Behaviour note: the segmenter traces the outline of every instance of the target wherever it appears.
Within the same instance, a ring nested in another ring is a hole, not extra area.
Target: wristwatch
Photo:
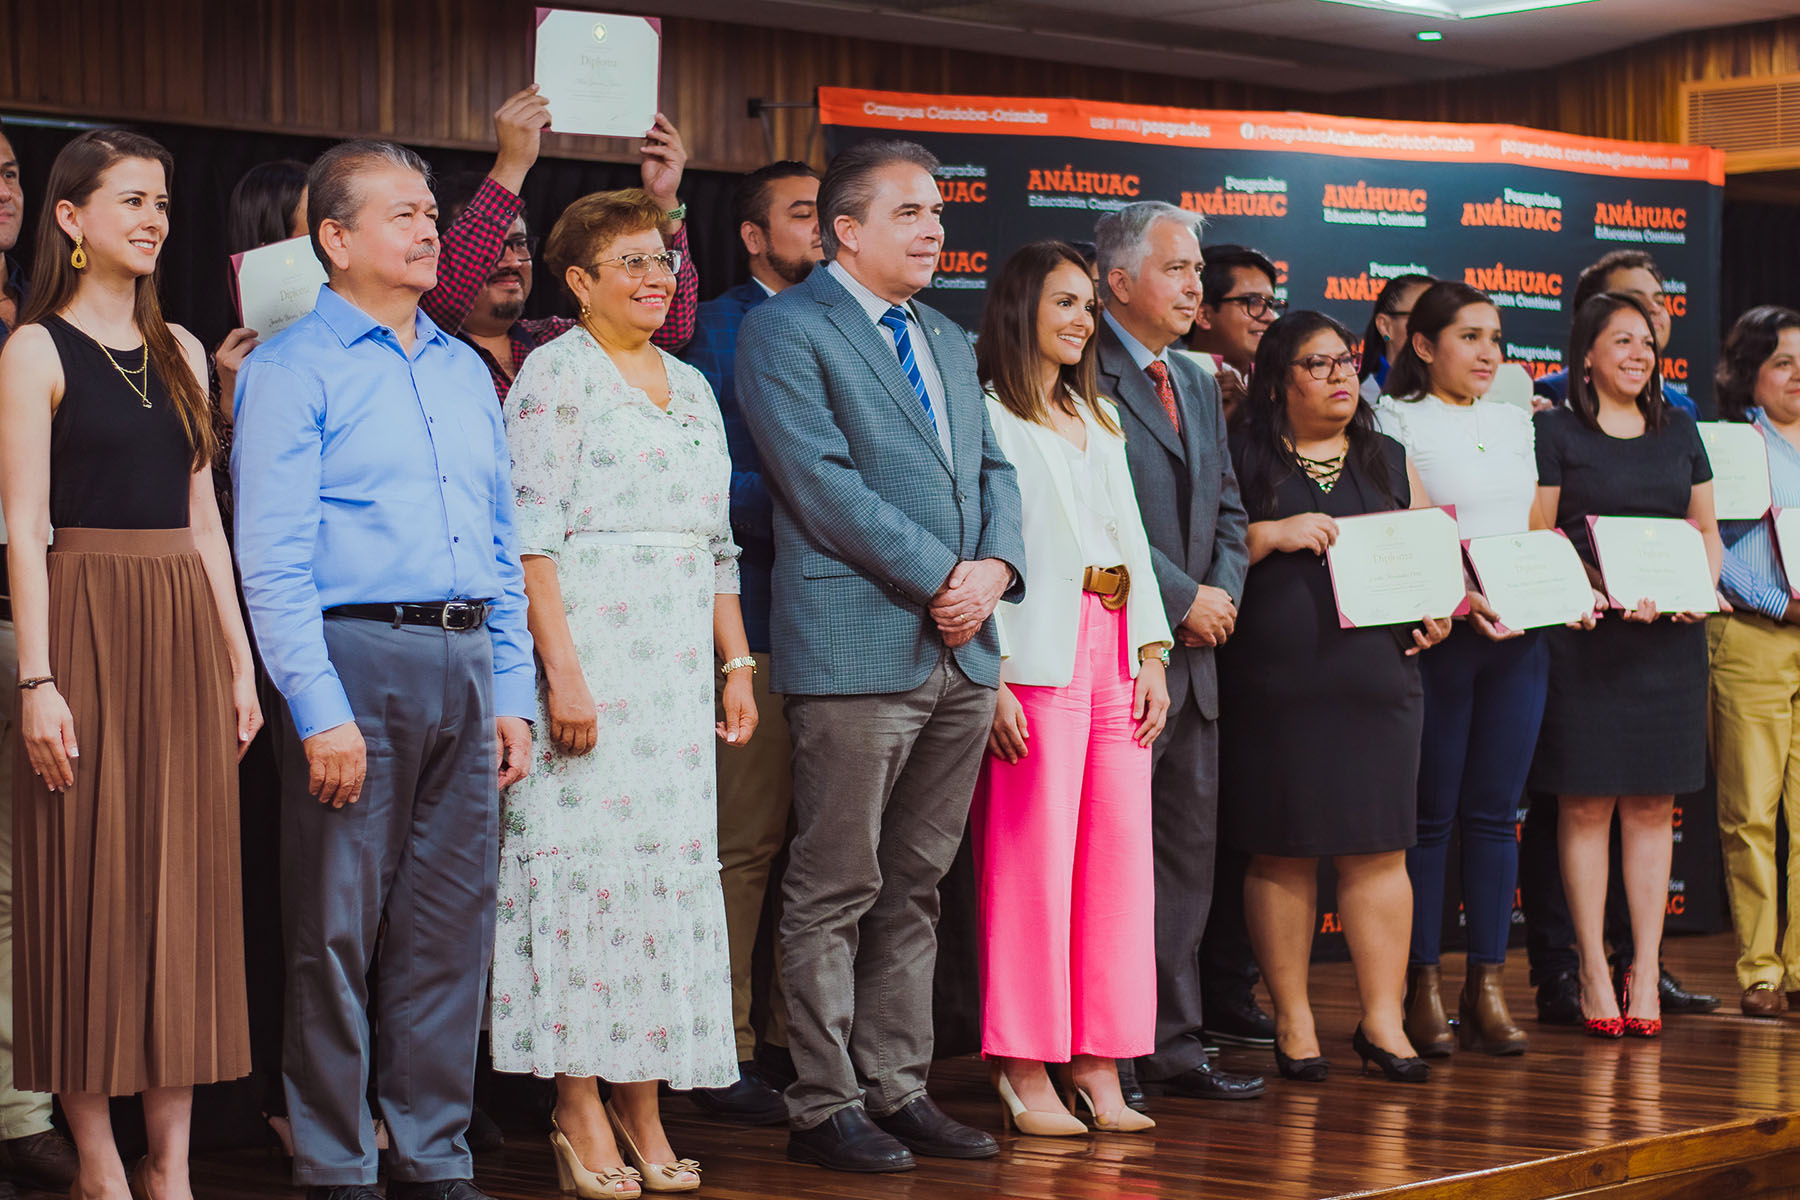
[[[1170,665],[1171,659],[1171,648],[1167,645],[1162,645],[1157,652],[1157,656],[1162,664],[1166,667]],[[1148,659],[1140,653],[1140,661],[1148,661]]]

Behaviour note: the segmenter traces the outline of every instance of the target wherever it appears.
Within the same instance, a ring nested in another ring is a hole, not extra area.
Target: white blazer
[[[995,612],[1003,658],[1002,679],[1009,684],[1066,687],[1073,677],[1085,567],[1119,565],[1084,561],[1080,547],[1074,489],[1060,435],[1047,427],[1018,418],[990,393],[986,404],[999,447],[1015,468],[1022,503],[1028,586],[1022,601],[1000,603]],[[1080,410],[1087,429],[1089,462],[1100,474],[1118,521],[1117,535],[1131,583],[1125,608],[1132,677],[1138,675],[1138,649],[1149,644],[1173,644],[1127,464],[1124,439],[1101,428],[1083,405]],[[1102,397],[1108,413],[1117,421],[1116,408]]]

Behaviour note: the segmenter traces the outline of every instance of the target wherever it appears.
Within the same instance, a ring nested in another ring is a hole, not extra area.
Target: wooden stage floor
[[[1729,936],[1670,940],[1669,964],[1689,985],[1726,998],[1718,1014],[1672,1018],[1659,1042],[1605,1042],[1526,1019],[1533,1047],[1523,1058],[1506,1060],[1461,1053],[1434,1068],[1431,1083],[1414,1087],[1358,1075],[1348,1041],[1354,1022],[1349,966],[1323,965],[1314,971],[1320,1028],[1334,1073],[1322,1086],[1279,1081],[1266,1052],[1227,1049],[1223,1066],[1267,1071],[1271,1088],[1263,1099],[1236,1103],[1157,1099],[1153,1134],[1064,1140],[1007,1137],[999,1158],[971,1164],[925,1159],[917,1171],[897,1176],[855,1177],[785,1162],[785,1130],[744,1130],[712,1123],[681,1097],[667,1101],[667,1120],[674,1146],[706,1167],[701,1196],[868,1200],[1001,1196],[1039,1199],[1297,1200],[1400,1189],[1398,1195],[1498,1198],[1563,1194],[1647,1171],[1649,1160],[1720,1161],[1749,1142],[1800,1147],[1800,1015],[1759,1022],[1738,1016]],[[520,1133],[503,1152],[477,1159],[478,1182],[500,1200],[557,1196],[551,1152],[543,1138]],[[240,1152],[197,1157],[195,1191],[200,1200],[294,1197],[268,1153]],[[1788,1157],[1777,1174],[1720,1170],[1712,1180],[1629,1189],[1630,1196],[1800,1195],[1800,1158]],[[933,1093],[954,1116],[997,1130],[999,1113],[978,1060],[945,1060],[934,1071]],[[1651,1143],[1648,1150],[1584,1157],[1435,1188],[1406,1186],[1747,1119],[1768,1118],[1752,1129]],[[1521,953],[1508,992],[1518,1016],[1534,1016]],[[1461,959],[1445,959],[1446,977],[1460,974]]]

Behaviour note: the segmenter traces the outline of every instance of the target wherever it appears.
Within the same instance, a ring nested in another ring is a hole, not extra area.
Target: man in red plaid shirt
[[[576,323],[567,318],[520,319],[532,285],[532,257],[537,239],[528,234],[520,194],[525,176],[537,160],[542,132],[551,122],[547,104],[535,85],[509,98],[493,117],[500,148],[494,167],[466,199],[450,181],[441,190],[441,232],[437,287],[423,296],[421,306],[438,325],[476,347],[488,367],[498,397],[503,401],[520,366],[530,351],[567,331]],[[664,323],[651,340],[668,352],[679,350],[694,334],[699,282],[688,248],[683,206],[678,205],[677,193],[687,155],[676,127],[659,113],[641,148],[643,186],[671,215],[662,230],[667,246],[680,258],[676,291]]]

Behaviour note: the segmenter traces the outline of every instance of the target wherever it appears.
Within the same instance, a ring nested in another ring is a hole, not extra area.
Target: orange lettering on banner
[[[1679,207],[1637,205],[1629,200],[1619,204],[1597,203],[1594,220],[1599,225],[1646,229],[1685,230],[1687,226],[1687,209]]]
[[[1141,180],[1139,175],[1081,171],[1068,164],[1059,169],[1032,169],[1028,175],[1027,189],[1032,191],[1077,192],[1095,195],[1140,196]]]
[[[1667,915],[1674,916],[1682,915],[1685,910],[1685,897],[1679,894],[1669,896],[1666,911]]]
[[[941,251],[939,257],[937,268],[938,272],[957,274],[985,274],[988,263],[988,251]]]
[[[1672,828],[1677,830],[1682,827],[1684,810],[1682,806],[1678,804],[1673,806],[1672,811]]]
[[[1562,213],[1560,209],[1533,207],[1506,203],[1499,198],[1489,202],[1465,202],[1460,223],[1464,226],[1488,226],[1518,228],[1551,232],[1560,232],[1562,228]]]
[[[1272,260],[1273,264],[1277,270],[1277,277],[1275,282],[1277,286],[1285,286],[1289,280],[1289,263],[1285,260]]]
[[[1327,276],[1324,297],[1328,300],[1338,300],[1362,302],[1374,302],[1377,298],[1386,281],[1371,278],[1366,272],[1353,277]]]
[[[1414,213],[1427,212],[1427,193],[1425,189],[1387,188],[1372,188],[1360,180],[1354,185],[1325,184],[1322,205],[1328,208]]]
[[[1342,933],[1342,924],[1336,912],[1328,912],[1322,915],[1320,933]]]
[[[1675,317],[1684,317],[1687,312],[1687,297],[1683,295],[1665,293],[1663,300],[1665,306],[1671,315]]]
[[[1526,362],[1519,365],[1523,365],[1534,380],[1556,372],[1562,369],[1561,364],[1557,362]]]
[[[1210,191],[1181,193],[1179,207],[1211,216],[1250,216],[1280,218],[1285,217],[1288,211],[1288,196],[1284,193],[1273,194],[1228,192],[1220,186]]]
[[[1661,363],[1662,373],[1665,379],[1680,381],[1688,380],[1690,373],[1688,359],[1664,357]],[[1679,809],[1676,814],[1679,818]]]
[[[987,197],[987,185],[985,180],[945,180],[938,183],[943,200],[947,203],[964,203],[983,204]]]
[[[1493,268],[1479,267],[1465,268],[1465,283],[1486,292],[1523,293],[1560,297],[1563,292],[1563,276],[1557,273],[1509,268],[1497,262]]]

